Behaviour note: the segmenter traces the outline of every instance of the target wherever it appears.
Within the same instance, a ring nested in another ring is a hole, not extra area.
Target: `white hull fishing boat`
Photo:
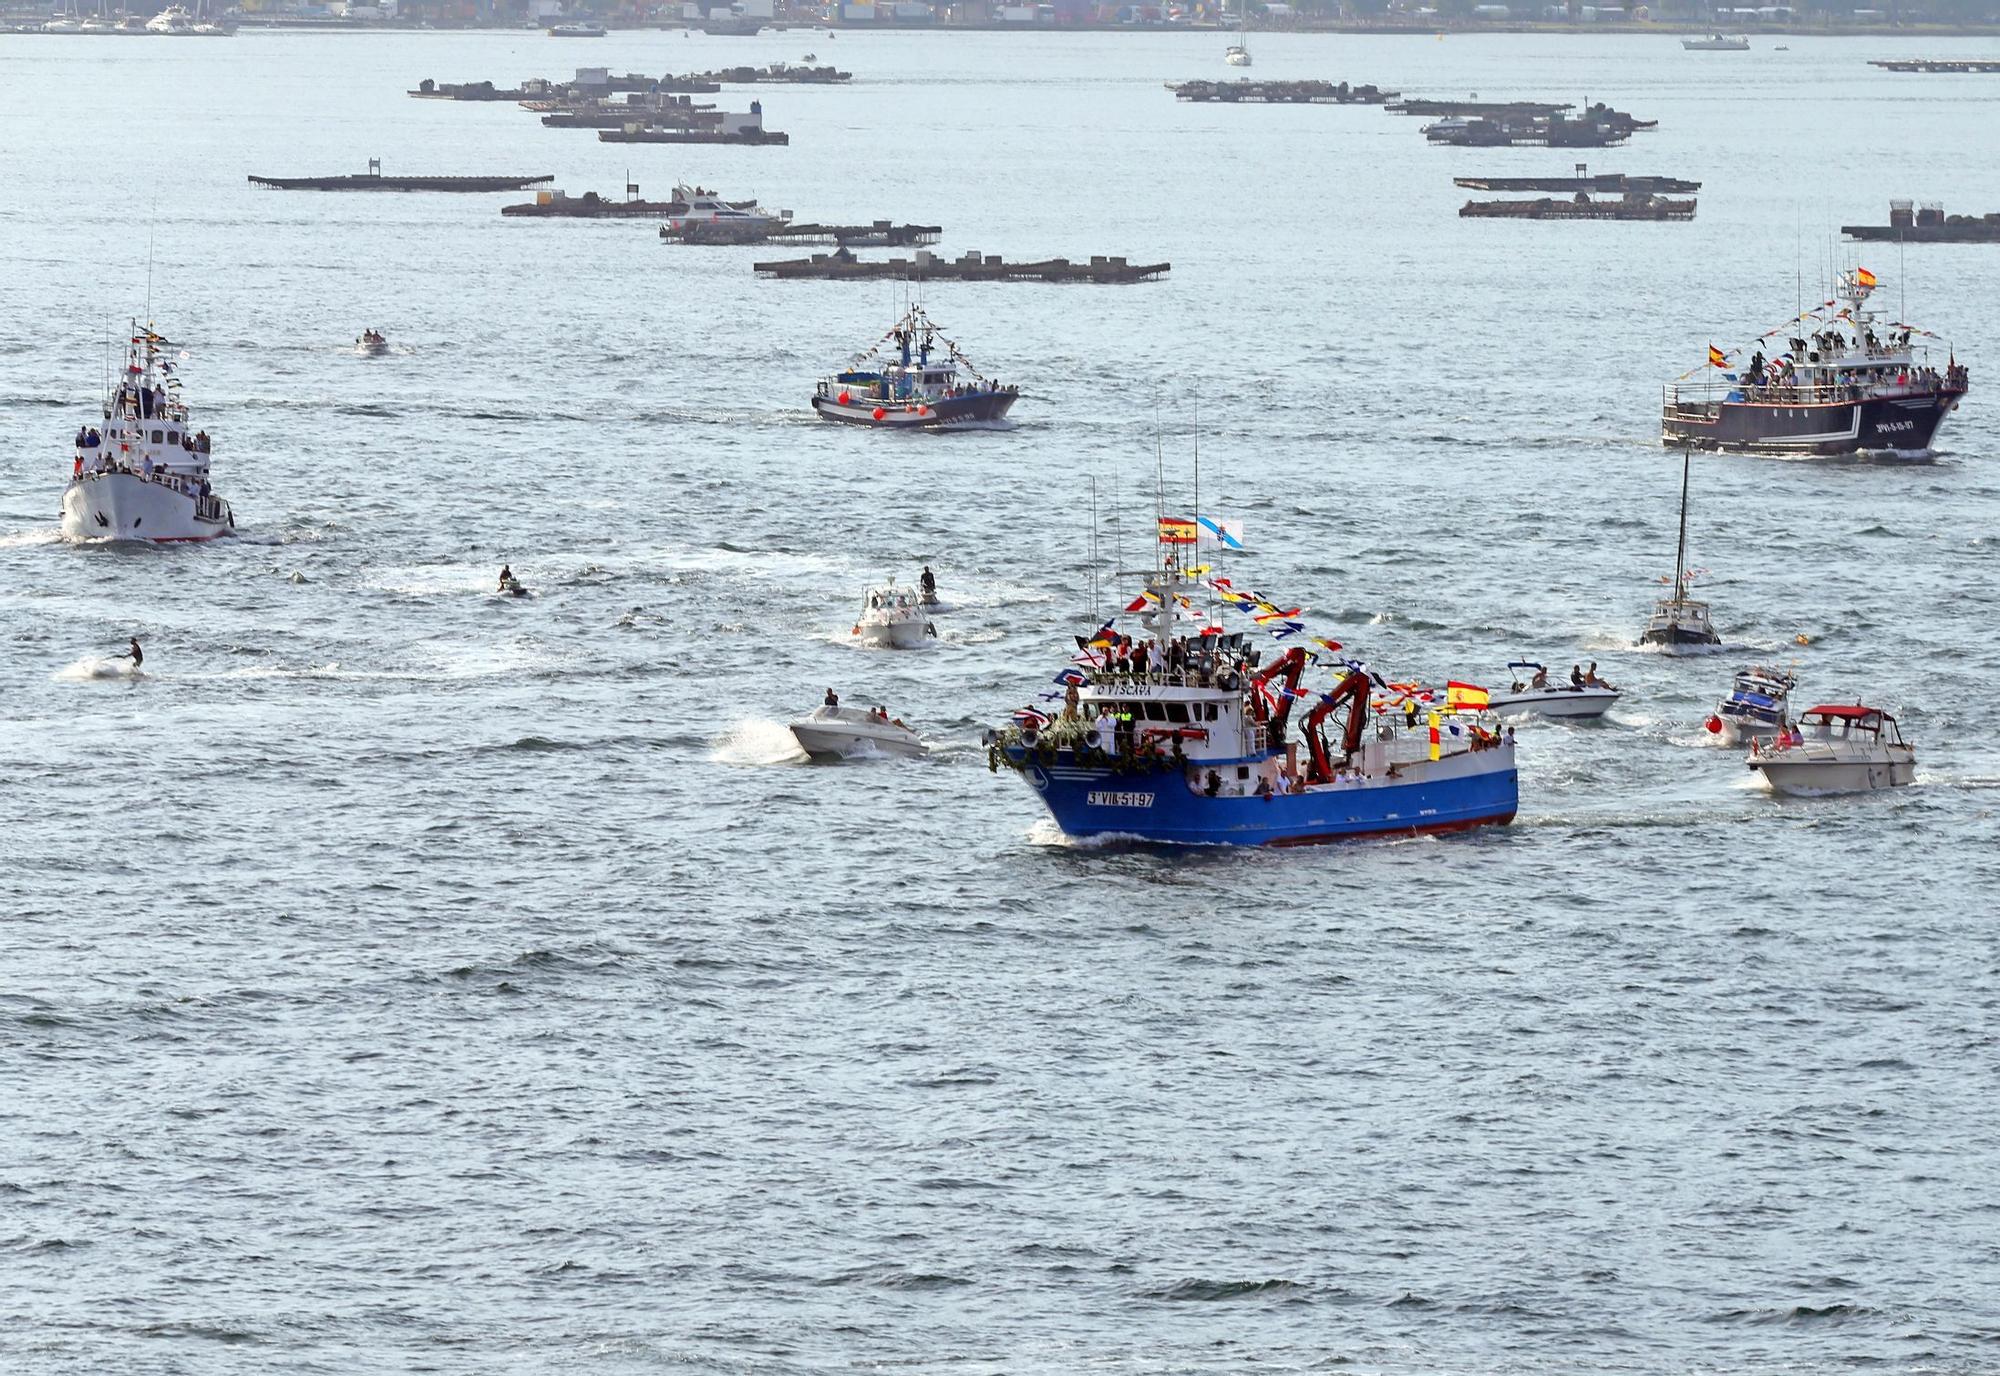
[[[1772,739],[1787,729],[1788,695],[1796,686],[1796,677],[1788,672],[1771,666],[1754,666],[1739,671],[1735,676],[1730,694],[1719,703],[1711,719],[1711,728],[1731,744],[1743,744],[1755,739]]]
[[[1693,51],[1747,51],[1751,46],[1747,36],[1727,36],[1719,34],[1713,34],[1706,37],[1684,38],[1680,42],[1684,50]]]
[[[1755,740],[1746,767],[1761,774],[1774,792],[1809,797],[1876,790],[1913,784],[1915,773],[1915,748],[1903,740],[1894,717],[1885,712],[1858,704],[1820,705],[1802,714],[1797,728],[1780,734],[1771,743]]]
[[[802,750],[815,761],[829,762],[873,755],[919,758],[927,753],[916,731],[881,712],[848,707],[822,706],[804,719],[788,726]]]
[[[126,540],[162,543],[203,541],[234,533],[233,511],[210,487],[210,440],[205,431],[193,431],[172,362],[162,356],[172,346],[149,326],[132,334],[126,368],[113,394],[104,401],[102,427],[85,427],[77,434],[72,476],[61,501],[63,539],[75,542]]]
[[[859,616],[850,634],[858,643],[873,648],[906,650],[920,647],[927,638],[935,637],[935,627],[928,619],[914,590],[891,585],[869,589]]]
[[[1531,715],[1567,719],[1599,719],[1619,699],[1619,692],[1606,686],[1580,685],[1547,681],[1545,666],[1534,662],[1509,662],[1509,670],[1534,670],[1534,676],[1527,680],[1516,679],[1509,690],[1492,692],[1489,697],[1488,710],[1499,716],[1514,717]]]

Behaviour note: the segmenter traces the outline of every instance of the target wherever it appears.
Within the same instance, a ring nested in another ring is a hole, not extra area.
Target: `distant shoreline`
[[[1351,20],[1298,21],[1256,29],[1260,36],[1300,33],[1430,37],[1505,34],[1540,34],[1584,37],[1602,35],[1677,37],[1724,32],[1768,39],[1799,37],[1856,39],[2000,37],[2000,23],[1941,25],[1760,25],[1747,29],[1681,22],[1551,23],[1528,21],[1482,21],[1466,19],[1438,26]],[[885,20],[834,25],[796,20],[764,24],[764,33],[972,32],[1169,34],[1234,32],[1215,25],[1144,25],[1092,23],[906,22]],[[413,24],[257,17],[238,22],[238,32],[370,34],[467,33],[540,34],[544,25],[500,24]],[[699,24],[665,23],[633,26],[607,26],[612,34],[701,30]],[[38,22],[0,21],[0,35],[40,33]],[[589,52],[590,39],[569,39],[565,51]],[[138,37],[130,33],[47,35],[53,37]]]

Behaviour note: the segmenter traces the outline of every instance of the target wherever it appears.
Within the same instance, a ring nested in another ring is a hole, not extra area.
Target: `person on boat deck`
[[[1585,685],[1589,687],[1609,689],[1611,686],[1597,674],[1597,663],[1592,661],[1585,676]]]
[[[1147,642],[1141,642],[1135,649],[1132,660],[1132,672],[1137,675],[1143,675],[1148,672],[1149,656],[1149,648]]]
[[[934,600],[936,595],[936,580],[930,567],[925,564],[920,575],[920,586],[922,594],[926,600]]]
[[[131,661],[135,670],[143,666],[144,654],[135,636],[129,639],[129,650],[124,654],[115,657],[122,659],[127,659]]]
[[[1117,722],[1107,708],[1102,707],[1089,732],[1093,742],[1101,748],[1109,749],[1114,748],[1117,728]]]
[[[830,686],[826,689],[822,705],[829,709],[838,708],[839,700],[837,693]]]
[[[1548,674],[1545,666],[1537,666],[1536,672],[1532,678],[1530,686],[1536,689],[1547,689],[1549,685]]]
[[[1570,685],[1574,688],[1584,688],[1585,683],[1580,665],[1573,665]]]

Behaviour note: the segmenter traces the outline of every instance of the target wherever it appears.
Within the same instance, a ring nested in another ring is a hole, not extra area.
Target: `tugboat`
[[[1710,729],[1731,744],[1743,744],[1755,739],[1772,739],[1786,730],[1789,693],[1797,686],[1796,675],[1772,666],[1752,666],[1736,672],[1729,695],[1719,703],[1709,722]]]
[[[843,371],[819,383],[811,404],[822,419],[887,429],[944,429],[997,422],[1003,419],[1019,395],[1019,389],[984,378],[920,307],[913,306],[876,345]],[[882,346],[893,343],[897,351],[891,362],[881,362]]]
[[[102,427],[84,427],[77,435],[72,478],[62,496],[62,537],[73,542],[120,540],[159,542],[205,541],[234,532],[233,514],[228,503],[214,494],[209,482],[211,441],[205,431],[191,431],[188,410],[179,397],[175,366],[162,355],[174,347],[149,326],[141,330],[135,324],[125,370],[114,393],[104,402]]]
[[[1513,742],[1480,713],[1420,711],[1413,696],[1401,710],[1374,692],[1392,690],[1363,666],[1347,661],[1330,691],[1303,688],[1310,655],[1296,644],[1268,660],[1194,609],[1196,598],[1211,598],[1227,583],[1190,577],[1169,562],[1146,578],[1141,625],[1151,640],[1127,640],[1109,622],[1088,644],[1120,645],[1110,654],[1084,649],[1093,668],[1064,670],[1066,708],[1054,719],[1032,707],[1015,714],[1015,724],[988,736],[989,767],[1017,770],[1070,837],[1121,836],[1155,843],[1265,845],[1316,843],[1353,837],[1454,831],[1512,821],[1519,803]],[[1287,634],[1300,625],[1291,615],[1253,596],[1259,623]],[[1306,710],[1295,736],[1289,734],[1295,702]],[[1328,721],[1337,716],[1338,736],[1327,740]]]
[[[1942,372],[1933,365],[1933,348],[1912,344],[1913,337],[1937,338],[1905,323],[1888,321],[1864,305],[1879,283],[1874,273],[1859,267],[1841,274],[1837,297],[1766,333],[1740,366],[1732,362],[1736,354],[1709,346],[1706,368],[1692,370],[1663,389],[1662,443],[1668,445],[1691,444],[1702,449],[1828,455],[1864,452],[1927,453],[1941,424],[1969,389],[1969,373],[1950,350]],[[1787,352],[1766,358],[1761,341],[1784,333]]]
[[[1687,542],[1687,506],[1692,449],[1684,447],[1683,489],[1681,496],[1679,533],[1672,597],[1656,602],[1654,611],[1640,639],[1640,643],[1666,646],[1719,644],[1721,639],[1711,623],[1709,603],[1688,597],[1689,571],[1686,564]]]

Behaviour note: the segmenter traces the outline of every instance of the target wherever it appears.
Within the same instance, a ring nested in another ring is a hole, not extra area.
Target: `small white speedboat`
[[[1915,771],[1915,747],[1903,741],[1895,718],[1886,712],[1856,703],[1851,705],[1820,705],[1802,713],[1797,727],[1782,733],[1769,743],[1754,739],[1746,767],[1761,772],[1773,791],[1795,796],[1815,796],[1876,790],[1913,784]]]
[[[1533,676],[1525,680],[1517,678],[1506,692],[1496,691],[1489,695],[1488,710],[1502,716],[1535,715],[1554,718],[1593,719],[1601,717],[1620,697],[1618,690],[1602,685],[1577,685],[1548,681],[1545,666],[1535,662],[1515,661],[1508,664],[1510,670],[1533,670]]]
[[[377,357],[385,355],[389,352],[389,346],[385,336],[372,329],[367,329],[355,341],[355,350],[358,355],[365,357]]]
[[[815,761],[836,761],[875,755],[921,758],[926,752],[918,733],[883,711],[822,705],[804,720],[790,723],[790,729],[801,748]]]
[[[892,584],[867,590],[860,615],[850,633],[858,643],[872,648],[911,649],[919,647],[926,638],[936,636],[935,627],[928,619],[915,591]]]

